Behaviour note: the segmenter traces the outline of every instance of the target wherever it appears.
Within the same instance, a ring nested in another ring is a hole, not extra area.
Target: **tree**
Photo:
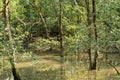
[[[62,10],[63,0],[59,0],[60,4],[59,18],[59,27],[60,41],[60,50],[61,54],[60,52],[61,62],[61,80],[64,80],[65,79],[64,74],[64,53],[63,40],[63,33],[62,20]]]
[[[61,57],[64,57],[63,50],[63,33],[62,20],[62,0],[60,0],[60,7],[59,20],[59,28],[60,40],[60,45],[61,53]]]
[[[15,80],[20,80],[20,78],[19,73],[18,73],[16,68],[15,65],[15,49],[14,51],[15,48],[12,36],[11,31],[10,25],[9,22],[9,7],[10,9],[9,5],[9,1],[7,0],[3,0],[3,5],[6,5],[4,6],[3,7],[3,14],[4,22],[3,20],[5,30],[6,36],[9,36],[5,38],[4,36],[4,39],[9,41],[7,41],[9,45],[9,47],[11,50],[9,51],[11,51],[9,55],[9,59],[11,66],[12,70],[12,74],[13,74]]]
[[[90,17],[91,19],[90,11],[90,7],[89,0],[85,0],[87,12],[87,24],[89,33],[88,34],[90,40],[91,42],[91,32],[90,29],[91,21]],[[89,57],[89,59],[90,63],[89,68],[92,69],[92,65],[91,54],[91,44],[90,42],[88,51]]]
[[[92,5],[93,9],[92,13],[93,17],[93,21],[94,31],[94,42],[97,43],[98,35],[97,34],[96,21],[96,0],[92,0]],[[97,61],[98,54],[97,51],[97,44],[95,48],[94,56],[93,69],[96,69]]]
[[[97,56],[97,50],[95,46],[96,45],[92,45],[94,42],[97,43],[97,36],[98,38],[97,34],[96,23],[96,4],[95,0],[92,0],[92,12],[90,6],[90,1],[89,0],[85,0],[87,13],[87,23],[88,29],[89,33],[88,31],[89,35],[87,36],[89,36],[89,40],[90,40],[88,52],[89,56],[90,66],[89,65],[90,70],[92,70],[96,69],[96,65],[97,61],[96,63],[97,58],[98,54]],[[92,52],[94,55],[94,59],[92,63],[92,60]]]

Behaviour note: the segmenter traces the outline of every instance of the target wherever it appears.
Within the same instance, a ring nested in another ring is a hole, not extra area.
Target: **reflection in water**
[[[88,80],[97,80],[96,77],[96,73],[97,75],[96,70],[92,70],[94,71],[88,71]]]
[[[67,56],[63,57],[55,56],[56,57],[47,58],[49,57],[40,59],[40,63],[38,64],[39,63],[30,66],[24,67],[19,67],[19,69],[21,80],[120,80],[120,79],[118,76],[117,78],[115,74],[116,72],[110,67],[103,67],[104,64],[101,64],[102,67],[101,68],[98,72],[97,70],[95,71],[88,71],[88,66],[89,66],[87,62],[90,62],[86,60],[81,60],[81,58],[79,62],[79,60],[75,60],[75,58],[69,57],[65,57]],[[0,76],[0,80],[13,80],[13,76],[11,74],[11,69],[4,69],[4,71],[2,71]],[[118,69],[120,69],[119,66]],[[24,65],[23,63],[22,65]],[[32,62],[31,63],[32,65]]]
[[[10,74],[12,75],[8,77],[4,80],[14,80],[14,78],[12,74]]]
[[[7,70],[3,69],[5,70],[1,72],[1,76],[0,80],[14,80],[13,76],[10,69],[5,69]]]
[[[65,70],[64,61],[64,57],[61,57],[61,61],[60,68],[60,80],[65,80]]]

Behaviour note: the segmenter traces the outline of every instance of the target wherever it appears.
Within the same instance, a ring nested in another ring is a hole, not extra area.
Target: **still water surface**
[[[88,69],[88,65],[89,61],[86,59],[80,59],[79,61],[74,58],[65,57],[64,59],[59,58],[61,57],[55,56],[48,56],[46,57],[40,57],[40,59],[35,61],[27,62],[22,62],[17,64],[17,67],[19,71],[21,78],[21,80],[120,80],[120,77],[117,77],[116,74],[115,70],[109,66],[104,66],[104,62],[102,65],[101,63],[101,67],[100,70],[93,71],[89,71]],[[4,69],[4,70],[1,74],[0,80],[13,80],[13,75],[12,77],[11,70],[9,69]],[[118,68],[117,66],[118,70],[120,70],[119,66]]]

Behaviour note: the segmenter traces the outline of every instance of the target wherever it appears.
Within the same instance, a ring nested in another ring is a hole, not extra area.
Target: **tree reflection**
[[[96,73],[97,75],[96,70],[93,71],[89,70],[88,73],[88,80],[97,80],[96,77],[97,77]]]
[[[61,56],[61,60],[60,69],[60,80],[65,80],[65,67],[64,63],[65,59],[64,61],[64,56]]]

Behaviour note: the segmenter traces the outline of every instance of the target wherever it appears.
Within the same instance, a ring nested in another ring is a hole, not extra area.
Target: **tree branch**
[[[23,20],[16,16],[16,19],[20,22],[25,26],[32,25],[33,26],[37,24],[40,24],[39,20],[38,22],[29,22],[27,23],[23,21]]]
[[[4,6],[5,9],[8,5],[9,3],[9,0]]]
[[[120,73],[116,67],[114,67],[116,66],[111,63],[111,60],[108,64],[114,68],[118,75],[119,73],[120,75]]]
[[[26,26],[26,24],[23,20],[16,16],[16,19],[20,22],[25,26]]]
[[[72,0],[74,1],[74,5],[77,6],[78,6],[78,4],[76,0]]]

